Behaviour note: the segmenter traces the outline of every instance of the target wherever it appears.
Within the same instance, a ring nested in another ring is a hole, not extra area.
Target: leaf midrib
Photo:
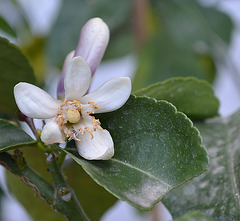
[[[229,122],[231,121],[226,121],[228,122],[223,122],[223,123],[225,130],[226,144],[230,144],[228,145],[231,146],[226,152],[228,164],[229,165],[230,179],[233,187],[234,193],[234,198],[236,199],[236,203],[240,211],[240,200],[238,196],[239,196],[239,192],[237,188],[237,184],[236,179],[234,173],[233,157],[232,156],[233,145],[230,138],[231,136],[228,132],[230,131],[229,126]]]
[[[157,177],[153,175],[152,174],[145,171],[130,164],[114,158],[112,158],[111,161],[114,161],[123,165],[132,168],[130,169],[134,169],[152,178],[157,180],[161,183],[165,185],[169,188],[172,189],[173,187],[161,180]]]

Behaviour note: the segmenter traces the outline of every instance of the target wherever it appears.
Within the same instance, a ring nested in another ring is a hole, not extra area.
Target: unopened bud
[[[108,44],[110,34],[108,26],[104,23],[102,19],[98,18],[92,18],[84,25],[80,33],[80,35],[77,47],[75,51],[75,55],[73,56],[80,56],[86,60],[91,70],[92,74],[93,75],[103,56],[106,48]]]
[[[75,52],[73,51],[71,51],[66,57],[64,62],[62,70],[61,77],[58,83],[57,91],[57,95],[58,99],[64,99],[65,96],[64,81],[66,70],[69,63],[73,57]]]

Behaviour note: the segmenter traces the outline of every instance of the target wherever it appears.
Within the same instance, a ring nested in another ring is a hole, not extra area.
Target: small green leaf
[[[5,120],[0,119],[0,152],[9,150],[17,148],[22,145],[29,145],[35,143],[36,141],[34,140],[21,129],[12,123],[9,122]]]
[[[113,158],[107,161],[88,161],[81,158],[78,154],[76,150],[69,151],[65,150],[76,162],[83,166],[87,173],[97,182],[118,198],[126,201],[132,205],[142,209],[151,209],[155,203],[162,199],[170,190],[199,175],[208,169],[208,158],[206,150],[202,145],[202,141],[199,133],[192,123],[184,114],[177,112],[175,107],[171,104],[165,101],[158,101],[144,97],[137,97],[131,96],[126,104],[118,110],[110,113],[95,116],[100,119],[103,128],[108,130],[113,138],[115,146],[115,154]]]
[[[205,215],[200,213],[197,211],[192,211],[194,212],[190,212],[176,219],[173,220],[176,221],[213,221],[215,220]]]
[[[205,124],[198,124],[198,127],[201,132],[206,147],[207,147],[211,161],[209,171],[189,182],[183,186],[173,191],[164,199],[164,203],[169,208],[171,213],[175,218],[191,210],[196,210],[213,218],[218,221],[235,220],[240,220],[240,172],[240,145],[239,147],[240,139],[240,110],[236,113],[228,118],[218,118],[207,121]]]
[[[177,110],[185,113],[188,117],[199,120],[212,117],[218,115],[219,102],[217,98],[215,97],[214,92],[211,86],[208,82],[194,78],[191,77],[187,78],[174,78],[148,86],[148,87],[141,89],[133,93],[136,95],[152,97],[158,100],[166,100],[176,106]]]
[[[6,21],[3,17],[0,16],[0,30],[2,30],[6,33],[14,37],[16,37],[16,33]]]
[[[21,81],[25,81],[26,82],[35,84],[35,78],[33,74],[33,71],[28,62],[26,58],[16,46],[10,43],[4,38],[0,38],[0,101],[1,99],[0,106],[0,110],[9,114],[14,114],[17,109],[14,98],[13,91],[14,86]]]

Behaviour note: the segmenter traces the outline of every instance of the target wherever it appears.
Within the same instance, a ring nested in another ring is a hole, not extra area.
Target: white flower
[[[118,109],[126,102],[130,95],[131,91],[131,80],[127,77],[116,77],[104,83],[103,85],[93,92],[85,95],[90,85],[91,79],[91,71],[87,63],[82,57],[78,56],[73,58],[68,65],[64,81],[65,95],[65,100],[58,100],[52,97],[46,92],[36,86],[22,82],[17,84],[14,88],[14,95],[17,104],[22,113],[31,118],[46,119],[54,117],[54,119],[47,122],[43,129],[41,136],[42,141],[46,144],[59,143],[64,143],[66,136],[69,140],[74,139],[79,153],[83,158],[91,160],[106,160],[111,158],[114,154],[114,146],[112,138],[109,132],[100,126],[100,121],[96,119],[92,114],[110,112]]]

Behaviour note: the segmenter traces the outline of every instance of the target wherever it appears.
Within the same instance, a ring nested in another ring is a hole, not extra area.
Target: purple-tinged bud
[[[80,56],[86,60],[90,67],[93,76],[104,54],[106,48],[108,44],[110,34],[108,26],[104,23],[102,19],[98,18],[92,18],[84,25],[80,33],[80,35],[77,47],[75,51],[75,53],[74,57],[79,56]]]
[[[71,59],[73,58],[75,51],[71,51],[66,57],[64,62],[62,70],[61,77],[58,83],[57,91],[57,95],[58,99],[64,99],[65,96],[64,81],[66,70],[67,67]]]
[[[25,115],[19,110],[18,115],[18,120],[23,122],[27,123],[27,124],[32,131],[35,136],[37,137],[36,127],[35,126],[32,118],[30,118]]]

